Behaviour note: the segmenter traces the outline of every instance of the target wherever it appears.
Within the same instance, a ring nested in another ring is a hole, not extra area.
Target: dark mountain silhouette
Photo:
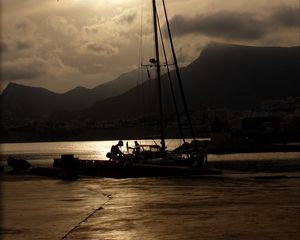
[[[260,106],[261,101],[268,99],[278,99],[293,96],[300,96],[299,68],[300,64],[300,47],[256,47],[220,44],[211,44],[202,51],[201,56],[182,70],[183,83],[189,105],[193,111],[205,107],[224,107],[236,109],[254,109]],[[151,116],[157,112],[156,82],[152,80],[148,81],[141,85],[136,86],[138,74],[136,70],[122,75],[115,80],[92,89],[79,87],[63,94],[57,94],[41,88],[27,87],[15,84],[11,84],[6,88],[1,97],[2,106],[4,114],[22,117],[38,117],[50,115],[56,118],[108,119],[138,116],[145,113]],[[162,79],[165,100],[164,111],[169,112],[173,111],[167,79],[165,74]],[[178,96],[178,86],[174,83]],[[58,110],[60,114],[52,114]]]
[[[190,101],[195,107],[200,104],[212,107],[251,108],[257,108],[262,100],[267,99],[282,98],[290,96],[299,96],[300,83],[299,78],[300,54],[300,47],[283,48],[279,47],[253,47],[232,45],[212,44],[202,51],[201,56],[192,63],[184,72],[184,77],[187,81],[185,85]],[[197,89],[197,94],[195,94],[195,89]]]
[[[54,93],[48,90],[42,88],[32,87],[25,86],[13,83],[10,83],[7,87],[3,92],[1,96],[1,104],[3,117],[9,116],[15,118],[38,117],[42,117],[50,114],[54,110],[59,109],[59,100],[60,94]]]
[[[77,87],[65,93],[61,94],[55,93],[45,89],[37,87],[31,87],[13,83],[9,84],[0,97],[2,106],[3,114],[7,116],[36,118],[46,116],[53,113],[53,112],[65,110],[77,110],[87,108],[97,101],[110,97],[119,95],[127,91],[131,88],[135,86],[138,80],[138,76],[139,72],[136,70],[132,71],[121,75],[114,80],[100,85],[92,89],[81,87]]]
[[[254,47],[233,45],[217,44],[211,44],[202,51],[201,56],[188,66],[182,69],[183,83],[187,98],[191,109],[196,110],[205,107],[215,108],[250,109],[259,108],[262,101],[269,99],[278,99],[293,96],[300,96],[300,91],[299,70],[300,62],[299,47],[282,48],[280,47]],[[132,89],[120,96],[97,102],[93,107],[79,114],[87,118],[106,119],[138,116],[142,112],[150,115],[157,112],[157,102],[152,99],[158,97],[151,91],[144,89],[153,89],[156,83],[152,80],[139,87]],[[172,111],[171,105],[168,101],[163,111],[168,112]],[[165,75],[162,79],[164,89],[167,89],[168,80]],[[163,95],[166,99],[170,99],[170,91],[166,90]],[[134,101],[142,92],[144,97],[142,101]]]
[[[139,70],[134,70],[127,73],[122,74],[114,80],[100,85],[92,89],[82,88],[84,87],[78,87],[74,89],[69,91],[62,95],[62,102],[68,105],[63,108],[65,109],[71,110],[74,109],[81,109],[86,108],[91,105],[97,101],[105,99],[113,96],[117,96],[127,91],[135,86],[138,81],[139,75]]]

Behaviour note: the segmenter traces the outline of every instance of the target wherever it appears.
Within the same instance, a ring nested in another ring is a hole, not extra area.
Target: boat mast
[[[156,66],[156,70],[158,90],[159,107],[160,123],[161,146],[161,151],[164,155],[165,153],[165,148],[166,150],[165,141],[164,126],[163,109],[162,96],[161,77],[160,61],[159,56],[158,34],[157,23],[157,17],[156,0],[152,0],[153,10],[153,16],[154,32],[155,48],[156,60],[155,62]]]

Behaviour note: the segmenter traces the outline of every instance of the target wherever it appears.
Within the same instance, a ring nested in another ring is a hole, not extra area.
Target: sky
[[[151,0],[21,0],[1,0],[1,38],[0,42],[1,60],[1,91],[5,88],[9,82],[17,83],[30,86],[43,87],[55,92],[65,92],[78,86],[92,88],[106,82],[114,79],[121,74],[137,68],[142,63],[147,63],[147,59],[153,56],[153,41]],[[187,65],[199,56],[203,47],[212,42],[257,46],[293,46],[300,45],[299,38],[299,0],[165,0],[167,5],[169,18],[178,59],[181,66]],[[164,33],[165,27],[161,10],[161,0],[157,0],[161,24]]]

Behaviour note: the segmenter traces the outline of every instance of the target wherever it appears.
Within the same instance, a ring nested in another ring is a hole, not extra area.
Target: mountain
[[[63,94],[61,101],[66,104],[65,109],[71,110],[76,109],[83,109],[88,107],[97,101],[105,99],[113,96],[117,96],[127,91],[132,88],[137,84],[139,76],[139,70],[134,70],[127,73],[122,74],[114,80],[100,85],[92,89],[82,88],[84,87],[78,87]]]
[[[32,87],[25,86],[13,83],[10,83],[7,87],[3,92],[1,96],[1,101],[2,113],[3,117],[7,116],[15,118],[38,117],[42,117],[49,114],[55,110],[59,109],[59,100],[60,94],[54,93],[48,90],[42,88]]]
[[[299,68],[300,64],[300,47],[258,47],[222,44],[210,44],[204,49],[196,60],[186,67],[181,69],[184,88],[190,109],[197,110],[204,107],[215,108],[250,109],[258,109],[262,100],[285,98],[291,96],[300,96]],[[27,87],[10,83],[1,96],[1,100],[4,117],[10,116],[22,118],[37,118],[51,115],[56,118],[106,119],[134,117],[144,114],[153,115],[157,113],[157,95],[156,88],[157,84],[155,80],[147,81],[137,86],[138,71],[136,70],[122,75],[113,81],[98,86],[92,89],[78,87],[61,95],[41,88]],[[173,112],[173,106],[169,100],[171,95],[167,77],[163,74],[162,79],[164,103],[164,112]],[[178,97],[178,85],[173,81]]]
[[[190,102],[195,107],[200,104],[211,107],[227,107],[241,109],[249,109],[258,108],[262,100],[269,99],[284,98],[290,96],[299,96],[300,83],[299,79],[300,53],[300,47],[291,47],[287,48],[279,47],[254,47],[233,45],[211,44],[201,52],[201,56],[192,63],[184,72],[184,79],[188,80],[184,86],[188,94]],[[197,94],[194,93],[197,88]]]
[[[136,85],[138,78],[139,70],[133,70],[133,71],[123,74],[114,80],[100,85],[92,89],[88,89],[83,87],[77,87],[65,93],[61,94],[55,93],[45,89],[37,87],[30,87],[14,83],[10,83],[0,96],[3,114],[7,116],[25,118],[35,118],[47,116],[57,111],[70,110],[77,110],[87,108],[97,101],[105,99],[109,97],[120,95]]]
[[[187,67],[182,69],[183,84],[188,102],[191,109],[196,110],[203,107],[218,108],[247,109],[258,109],[263,100],[285,98],[291,96],[300,96],[300,76],[299,72],[300,60],[300,47],[257,47],[221,44],[211,44],[204,49],[199,57]],[[130,117],[138,116],[142,112],[150,115],[157,112],[157,100],[157,96],[151,91],[145,89],[154,89],[156,84],[153,80],[146,82],[143,86],[139,86],[119,96],[100,101],[96,103],[90,108],[80,113],[84,118],[103,119]],[[162,78],[163,88],[167,90],[168,80],[165,74]],[[172,112],[172,107],[169,102],[166,102],[164,112]],[[166,100],[170,98],[170,89],[162,93]],[[143,92],[143,99],[139,101],[135,101],[139,95]]]

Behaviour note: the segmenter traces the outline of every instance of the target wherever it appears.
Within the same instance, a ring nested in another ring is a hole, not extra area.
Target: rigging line
[[[141,103],[139,101],[140,98],[142,103],[137,106],[137,118],[142,115],[142,109],[144,97],[143,79],[143,75],[140,62],[141,64],[143,60],[143,12],[143,0],[140,0],[140,7],[141,9],[140,14],[141,12],[140,19],[140,35],[139,50],[138,69],[137,90],[137,103]],[[139,85],[140,84],[141,84],[141,88],[138,87]],[[141,96],[138,95],[142,94],[141,95]]]
[[[143,54],[142,50],[143,44],[143,37],[142,39],[143,35],[143,6],[142,1],[144,0],[140,0],[140,6],[141,8],[140,13],[141,11],[140,20],[140,35],[139,50],[139,63],[142,63],[143,59]]]
[[[172,95],[174,105],[176,114],[179,131],[182,139],[184,143],[186,143],[181,122],[179,112],[173,85],[170,72],[168,61],[167,59],[165,46],[164,41],[162,35],[161,27],[158,12],[157,14],[157,18],[159,30],[161,40],[162,48],[165,60],[167,71],[169,81]]]
[[[177,78],[179,85],[180,92],[184,107],[184,109],[187,119],[190,129],[192,137],[195,143],[195,148],[196,152],[199,152],[198,145],[196,139],[195,131],[194,131],[190,115],[188,110],[187,103],[183,88],[181,77],[179,70],[178,64],[177,60],[173,43],[172,38],[172,36],[168,19],[168,17],[166,9],[165,0],[162,0],[164,10],[165,14],[166,21],[168,33],[169,36],[172,53],[175,66]]]
[[[157,81],[158,92],[159,102],[159,106],[160,124],[161,144],[161,151],[164,156],[165,154],[165,139],[164,126],[163,109],[162,96],[161,75],[160,77],[161,71],[160,67],[159,50],[158,40],[157,23],[157,15],[156,0],[152,0],[153,10],[153,17],[154,31],[155,49],[156,61]]]
[[[145,116],[144,111],[143,111],[146,105],[146,94],[145,94],[147,86],[146,86],[143,72],[142,68],[142,64],[144,61],[144,54],[145,56],[144,47],[145,43],[144,36],[144,17],[145,13],[144,11],[145,5],[143,0],[140,0],[141,13],[140,26],[140,39],[139,54],[140,52],[139,67],[138,65],[140,76],[140,87],[138,87],[138,95],[140,99],[140,103],[138,100],[139,108],[139,112],[138,116],[137,121],[139,121],[140,126],[143,127],[146,125],[145,121],[141,121],[141,119]]]

